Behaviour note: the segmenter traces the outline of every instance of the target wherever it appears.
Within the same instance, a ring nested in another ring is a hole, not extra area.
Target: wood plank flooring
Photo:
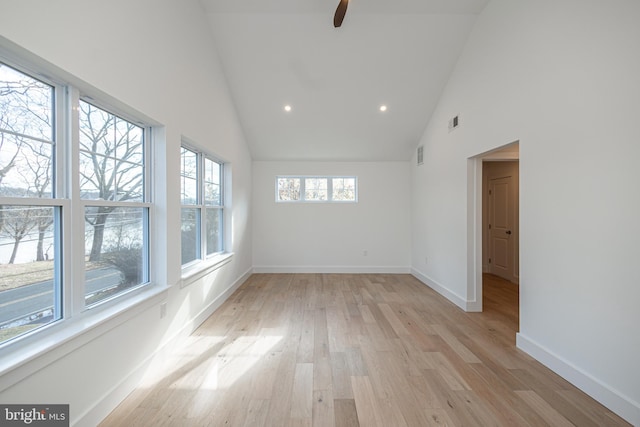
[[[103,421],[102,426],[342,426],[620,426],[629,424],[514,347],[518,323],[518,287],[493,276],[484,276],[484,313],[466,313],[409,275],[255,274],[181,346],[175,349],[112,414]]]

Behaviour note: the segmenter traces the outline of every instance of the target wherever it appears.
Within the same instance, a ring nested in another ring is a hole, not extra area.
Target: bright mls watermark
[[[67,427],[70,425],[69,420],[69,404],[39,405],[17,405],[19,404],[3,405],[0,404],[0,425],[5,426],[22,426],[59,427]]]

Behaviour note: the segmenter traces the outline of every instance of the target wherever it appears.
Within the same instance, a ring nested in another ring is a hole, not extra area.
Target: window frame
[[[51,183],[51,194],[41,197],[12,197],[0,196],[0,205],[11,206],[34,206],[53,209],[54,220],[52,227],[54,254],[53,275],[52,279],[54,316],[50,321],[32,329],[18,334],[0,342],[0,350],[9,347],[28,339],[32,336],[38,336],[42,331],[64,322],[72,313],[69,304],[69,299],[64,297],[71,293],[69,289],[65,289],[66,275],[65,260],[69,258],[64,252],[65,231],[70,223],[68,216],[71,206],[71,202],[67,196],[66,188],[62,179],[58,179],[57,169],[65,167],[61,164],[66,150],[66,136],[62,124],[66,121],[67,114],[64,94],[66,86],[61,82],[37,72],[31,67],[3,54],[0,49],[0,63],[27,77],[49,86],[52,88],[51,117],[52,134],[50,141],[23,133],[14,132],[4,128],[2,132],[32,140],[51,144],[51,171],[50,175]]]
[[[287,204],[290,203],[310,203],[314,204],[319,203],[334,203],[341,204],[358,203],[358,198],[359,194],[358,187],[359,186],[358,177],[354,175],[277,175],[275,178],[275,202]],[[335,200],[333,197],[333,179],[354,179],[354,200]],[[281,200],[279,196],[279,179],[300,179],[300,198],[296,200]],[[306,179],[327,179],[327,200],[307,199],[306,196]]]
[[[183,137],[180,147],[180,177],[181,181],[180,198],[181,219],[180,224],[182,224],[182,209],[196,209],[196,254],[193,260],[182,263],[182,245],[180,249],[183,278],[188,278],[202,269],[211,265],[215,266],[221,261],[225,261],[230,254],[227,250],[226,228],[227,198],[226,179],[228,163],[204,150],[200,149],[197,145]],[[187,204],[183,203],[182,179],[184,179],[182,155],[182,149],[196,155],[196,203]],[[206,161],[211,161],[219,165],[219,204],[207,204],[205,192]],[[207,240],[207,209],[217,209],[220,223],[218,227],[218,243],[220,247],[219,251],[208,253]]]
[[[5,362],[0,363],[0,373],[19,365],[26,359],[47,354],[54,348],[60,347],[72,337],[87,339],[95,333],[95,326],[101,324],[126,310],[155,302],[157,297],[166,291],[166,287],[157,286],[154,280],[155,273],[152,268],[154,256],[152,242],[154,225],[153,137],[159,124],[63,71],[18,48],[0,43],[0,62],[26,76],[51,86],[53,90],[52,115],[51,194],[41,198],[31,197],[0,197],[0,205],[37,206],[53,208],[54,223],[52,233],[55,258],[54,277],[54,307],[58,311],[54,319],[35,328],[11,337],[0,342],[0,352],[4,354],[14,354],[13,358],[5,358]],[[78,106],[81,99],[121,119],[140,127],[143,132],[143,151],[141,161],[143,169],[143,199],[138,202],[112,202],[130,208],[139,208],[143,210],[143,275],[141,283],[90,305],[85,302],[85,263],[71,261],[84,258],[85,252],[84,234],[85,230],[84,210],[86,206],[111,205],[109,201],[84,199],[80,196],[79,159],[79,117]]]
[[[71,139],[73,160],[71,169],[74,177],[71,183],[71,192],[77,201],[78,209],[74,211],[79,223],[81,219],[86,233],[85,209],[90,207],[134,208],[143,210],[142,223],[142,275],[141,282],[125,290],[90,304],[86,304],[86,290],[83,286],[82,295],[77,295],[73,302],[77,309],[89,310],[130,293],[133,293],[151,284],[151,232],[153,220],[152,216],[153,208],[151,189],[152,171],[152,163],[151,152],[153,131],[152,126],[143,122],[140,118],[134,117],[98,100],[87,94],[71,89],[69,99],[74,114],[73,123],[79,125],[79,120],[75,116],[79,114],[79,103],[82,101],[102,110],[118,119],[131,123],[141,128],[143,132],[142,153],[143,180],[141,201],[130,201],[91,199],[82,197],[80,182],[80,153],[84,151],[80,147],[79,130],[74,129]],[[84,241],[85,234],[82,233],[83,243],[73,255],[78,257],[80,250],[86,257],[86,249]],[[86,286],[86,278],[82,283]],[[84,266],[82,271],[86,273]]]

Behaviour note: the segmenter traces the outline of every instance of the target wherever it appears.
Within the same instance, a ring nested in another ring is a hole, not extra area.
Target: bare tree
[[[288,200],[300,200],[300,178],[278,178],[278,199],[283,201]]]
[[[15,165],[24,140],[24,135],[44,139],[51,139],[52,128],[51,121],[52,105],[51,88],[47,85],[0,64],[0,70],[6,71],[0,76],[0,149],[4,152],[11,149],[12,155],[0,159],[0,184]]]
[[[7,161],[3,163],[0,163],[0,190],[4,178],[15,165],[16,159],[19,153],[19,147],[17,147],[12,155],[10,155]],[[9,149],[5,149],[5,145],[10,145],[5,143],[5,133],[0,131],[0,152],[5,152]],[[3,206],[0,204],[0,230],[2,230],[3,225],[4,213]],[[2,115],[0,115],[0,123],[2,123]]]
[[[85,102],[80,103],[81,190],[86,198],[110,201],[123,201],[141,199],[143,183],[142,162],[142,133],[140,127]],[[93,237],[89,261],[100,261],[106,225],[109,215],[118,207],[110,206],[98,206],[85,216],[85,221],[93,227]]]
[[[5,208],[4,222],[2,234],[12,239],[13,239],[13,249],[8,263],[12,265],[15,261],[19,246],[24,237],[29,234],[34,227],[35,223],[32,218],[35,213],[31,207],[25,206],[15,206],[10,208]]]
[[[31,176],[26,176],[18,170],[23,179],[17,181],[15,172],[27,161],[36,161],[42,164],[42,159],[47,165],[46,170],[50,174],[51,153],[40,153],[35,160],[27,153],[22,153],[25,145],[31,148],[30,144],[53,146],[53,128],[51,120],[53,111],[53,92],[52,87],[0,63],[0,195],[34,197],[30,192],[29,185],[32,181]],[[0,229],[2,229],[4,217],[2,208],[0,205]],[[46,180],[51,183],[51,175]]]
[[[50,154],[50,147],[46,144],[24,144],[24,159],[18,172],[25,180],[28,184],[27,192],[31,195],[40,198],[44,197],[51,192],[52,175],[51,170],[52,164]],[[38,231],[38,242],[36,248],[36,261],[44,261],[44,241],[46,232],[53,223],[53,217],[50,213],[50,209],[44,208],[39,210],[32,217],[35,225]]]
[[[1,185],[4,178],[15,165],[16,158],[17,158],[20,151],[18,145],[11,156],[9,156],[8,160],[0,164],[0,183]],[[10,149],[9,147],[5,148],[5,145],[10,145],[5,141],[6,137],[5,132],[0,132],[0,151],[5,151]],[[2,120],[2,116],[0,116],[0,123]]]

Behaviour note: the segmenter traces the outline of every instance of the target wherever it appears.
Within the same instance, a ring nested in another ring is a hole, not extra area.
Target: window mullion
[[[152,231],[154,228],[153,217],[153,206],[150,206],[143,210],[143,233],[142,280],[143,283],[150,283],[154,278],[151,269],[151,265],[156,253],[151,252],[155,244],[152,240]],[[156,201],[153,197],[153,188],[152,171],[149,165],[153,164],[153,160],[152,127],[146,127],[143,134],[143,140],[142,145],[143,153],[143,196],[142,201],[148,204]]]
[[[224,165],[216,162],[218,165],[218,184],[219,192],[218,205],[220,206],[224,206],[224,197],[225,193],[224,188],[225,183],[224,178]]]
[[[63,207],[54,208],[54,284],[54,301],[55,307],[54,311],[61,314],[62,319],[70,317],[68,311],[71,305],[71,298],[67,296],[67,292],[69,279],[64,263],[69,263],[68,257],[64,255],[64,238],[63,234],[65,227],[62,227],[65,216],[69,219],[71,215],[67,215],[67,209]]]
[[[143,237],[142,248],[143,252],[142,259],[142,283],[147,283],[151,281],[150,262],[150,244],[151,232],[150,234],[151,227],[150,220],[151,208],[142,209],[144,213],[142,218],[143,224]]]
[[[198,158],[197,183],[199,200],[198,202],[200,213],[198,229],[198,235],[200,242],[200,254],[199,258],[202,260],[206,259],[207,252],[205,231],[206,229],[206,214],[205,189],[204,181],[206,161],[205,160],[205,156],[200,152],[197,154]]]
[[[67,127],[68,131],[65,139],[67,156],[69,163],[65,169],[65,178],[67,195],[71,200],[71,211],[68,225],[63,227],[66,239],[70,244],[65,245],[65,264],[68,272],[65,283],[66,299],[69,299],[70,308],[66,313],[70,316],[83,312],[85,305],[84,293],[85,285],[84,265],[85,237],[85,221],[84,217],[85,203],[80,199],[79,149],[80,145],[79,138],[79,108],[80,94],[77,88],[68,88],[68,112]],[[79,260],[72,263],[71,260]],[[70,233],[73,227],[74,232]]]
[[[69,227],[65,227],[64,224],[71,224],[71,217],[68,188],[68,178],[62,171],[68,171],[68,151],[69,141],[67,127],[70,114],[69,95],[67,87],[57,84],[54,88],[53,123],[54,127],[54,143],[52,165],[53,195],[54,199],[66,198],[59,207],[54,209],[53,233],[54,237],[54,311],[60,314],[61,319],[69,317],[72,313],[72,302],[70,288],[71,279],[70,268],[72,259],[65,251],[65,242],[73,236]]]

